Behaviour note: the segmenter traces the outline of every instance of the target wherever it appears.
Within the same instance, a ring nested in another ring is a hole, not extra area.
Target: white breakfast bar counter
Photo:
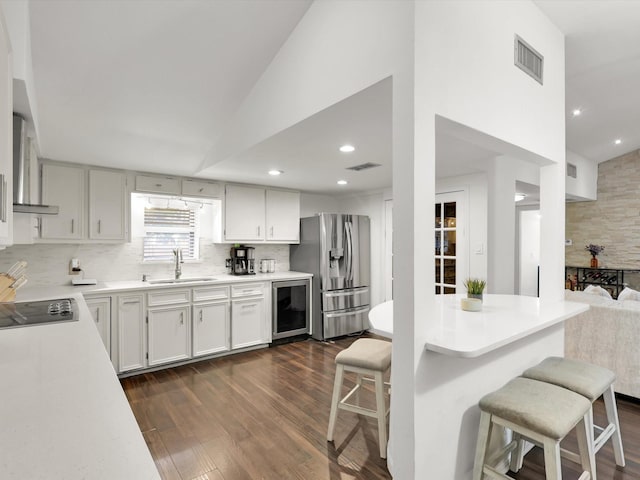
[[[22,288],[18,293],[17,301],[46,300],[60,298],[74,298],[78,305],[79,321],[74,321],[0,330],[0,377],[2,381],[2,395],[0,413],[0,480],[81,480],[154,480],[160,477],[130,407],[82,294],[107,294],[132,290],[172,288],[177,285],[157,285],[139,281],[123,281],[81,287],[63,286]],[[294,272],[278,272],[251,276],[215,275],[216,282],[204,282],[208,285],[258,281],[274,281],[298,278],[311,278],[310,274]],[[188,283],[183,286],[199,285],[203,282]]]
[[[427,453],[416,457],[417,462],[425,462],[425,471],[430,471],[433,479],[464,480],[471,478],[480,413],[477,404],[482,396],[497,389],[549,355],[562,356],[564,351],[564,321],[589,309],[587,304],[563,301],[545,303],[534,297],[485,294],[482,312],[466,312],[461,309],[460,300],[465,295],[443,295],[436,298],[435,311],[429,313],[424,355],[416,374],[416,388],[420,405],[429,405],[428,411],[415,418],[427,418],[426,424],[415,426],[432,434],[421,435],[420,450]],[[391,338],[393,334],[393,304],[375,306],[370,315],[371,331]],[[394,440],[389,438],[388,466],[392,474]]]

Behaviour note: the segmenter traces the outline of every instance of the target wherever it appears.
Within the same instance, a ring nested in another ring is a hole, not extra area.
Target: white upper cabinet
[[[263,241],[265,237],[265,188],[231,185],[227,185],[225,191],[225,239],[228,241]]]
[[[79,240],[84,238],[85,170],[81,168],[52,164],[42,164],[42,200],[44,204],[58,206],[60,212],[56,215],[42,215],[41,238],[57,240]]]
[[[179,178],[173,177],[167,177],[147,175],[136,175],[135,180],[135,190],[141,192],[171,194],[179,195],[181,192],[181,182]]]
[[[127,240],[127,196],[126,177],[124,172],[92,169],[82,166],[77,167],[65,164],[42,163],[42,203],[59,207],[59,215],[41,215],[41,241],[56,243],[72,241],[85,242],[123,242]]]
[[[299,192],[295,192],[274,190],[266,190],[266,222],[267,226],[266,237],[266,241],[284,241],[292,243],[299,243],[299,237],[300,227],[299,223],[300,215],[300,196]]]
[[[0,14],[0,245],[10,245],[12,241],[11,227],[12,203],[12,152],[13,122],[12,118],[13,106],[12,85],[13,81],[11,49],[8,39],[8,32]]]
[[[120,172],[97,170],[89,170],[89,238],[97,240],[125,240],[126,234],[125,220],[126,216],[126,179],[124,174]]]
[[[300,196],[299,192],[266,189],[261,187],[232,185],[227,185],[225,189],[225,201],[224,230],[223,241],[232,242],[299,243]]]
[[[182,195],[194,197],[205,197],[220,198],[222,195],[222,188],[221,184],[214,182],[208,182],[191,179],[182,179]]]

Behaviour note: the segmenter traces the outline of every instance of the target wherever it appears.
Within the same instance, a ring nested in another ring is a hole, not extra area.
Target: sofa
[[[614,300],[597,294],[565,290],[565,300],[590,304],[590,309],[570,319],[565,322],[565,356],[603,366],[615,371],[617,378],[613,388],[616,392],[633,397],[640,398],[640,301],[628,300]]]

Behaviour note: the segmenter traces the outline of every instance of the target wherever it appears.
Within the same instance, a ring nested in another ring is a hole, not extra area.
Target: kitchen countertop
[[[115,281],[99,282],[95,285],[74,286],[70,285],[40,287],[36,286],[27,286],[17,291],[16,296],[16,301],[29,301],[44,298],[52,298],[80,293],[87,295],[109,294],[134,290],[144,290],[202,286],[224,284],[271,281],[282,281],[306,278],[310,278],[314,275],[309,273],[290,271],[284,271],[264,274],[260,273],[253,275],[235,275],[225,274],[199,275],[198,279],[207,276],[215,278],[215,281],[199,281],[168,284],[153,284],[139,280],[123,281]],[[182,278],[189,278],[186,274]],[[155,277],[149,280],[157,280]]]
[[[435,352],[454,356],[471,358],[479,356],[545,329],[587,310],[588,306],[580,303],[563,301],[542,305],[538,298],[525,296],[484,294],[482,312],[464,312],[460,306],[460,299],[467,298],[465,294],[439,296],[436,299],[436,311],[429,317],[433,319],[427,334],[426,349]],[[372,308],[369,314],[370,331],[389,338],[393,337],[393,301],[389,301]]]
[[[160,477],[81,294],[70,295],[78,301],[79,321],[0,330],[0,377],[2,381],[2,407],[0,411],[0,475],[3,480],[16,479],[63,479],[68,480],[159,479]],[[56,298],[55,292],[49,289],[49,298]]]
[[[463,311],[460,306],[460,299],[466,298],[466,294],[440,296],[436,298],[436,310],[433,314],[427,334],[425,349],[448,355],[471,358],[480,356],[562,322],[566,319],[588,310],[589,305],[561,300],[557,302],[541,303],[538,298],[529,296],[484,294],[482,311],[478,312]]]

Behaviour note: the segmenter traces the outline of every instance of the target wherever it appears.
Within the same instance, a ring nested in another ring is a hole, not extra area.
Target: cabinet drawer
[[[135,187],[137,191],[157,193],[180,194],[181,188],[180,179],[171,177],[161,177],[142,175],[137,175],[135,181]]]
[[[156,306],[184,303],[190,302],[190,290],[174,289],[161,290],[163,291],[152,292],[148,294],[147,303],[149,307]]]
[[[213,197],[218,198],[222,196],[222,189],[220,184],[187,179],[182,179],[182,195],[196,196]]]
[[[263,295],[264,293],[264,283],[246,283],[248,284],[232,285],[231,288],[231,293],[233,298],[252,296]]]
[[[193,302],[196,302],[212,300],[223,300],[229,297],[229,286],[218,286],[216,287],[209,287],[193,288]]]

